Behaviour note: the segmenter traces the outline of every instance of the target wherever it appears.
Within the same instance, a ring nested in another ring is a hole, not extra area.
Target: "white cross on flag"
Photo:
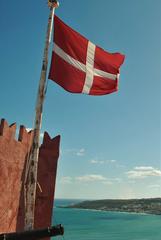
[[[101,48],[95,45],[77,32],[68,26],[63,22],[56,16],[54,18],[54,45],[49,75],[49,79],[54,81],[61,86],[66,90],[73,93],[82,93],[92,95],[101,95],[108,94],[114,92],[118,90],[119,70],[120,67],[124,61],[125,56],[119,53],[109,53],[105,51]]]

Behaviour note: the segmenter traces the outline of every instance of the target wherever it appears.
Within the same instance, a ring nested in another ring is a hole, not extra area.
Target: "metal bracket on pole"
[[[59,2],[56,0],[48,0],[48,5],[51,9],[51,7],[58,8],[59,6]]]

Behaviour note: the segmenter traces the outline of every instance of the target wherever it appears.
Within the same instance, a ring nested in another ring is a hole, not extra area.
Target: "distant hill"
[[[161,215],[161,198],[149,198],[147,199],[135,199],[121,200],[123,199],[115,200],[110,199],[104,200],[95,200],[85,201],[67,206],[67,208],[75,208],[96,210],[109,211],[129,212],[142,213],[154,214]]]

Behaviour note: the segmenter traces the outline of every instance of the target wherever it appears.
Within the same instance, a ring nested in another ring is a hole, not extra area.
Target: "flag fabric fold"
[[[123,64],[125,56],[119,53],[109,53],[101,48],[97,46],[67,25],[61,20],[56,16],[54,18],[54,48],[53,48],[51,64],[49,74],[49,79],[53,80],[67,91],[74,93],[82,93],[92,95],[103,95],[108,94],[114,92],[118,90],[118,86],[120,67]]]

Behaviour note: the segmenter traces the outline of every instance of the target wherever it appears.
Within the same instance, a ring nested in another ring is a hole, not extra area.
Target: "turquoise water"
[[[64,237],[57,237],[53,239],[59,239],[70,240],[130,240],[161,240],[161,216],[150,215],[136,214],[125,213],[109,212],[94,211],[88,210],[72,209],[54,208],[54,214],[55,224],[61,223],[65,229],[65,233]],[[58,200],[60,201],[56,201],[55,205],[66,205],[72,201],[62,201]]]

